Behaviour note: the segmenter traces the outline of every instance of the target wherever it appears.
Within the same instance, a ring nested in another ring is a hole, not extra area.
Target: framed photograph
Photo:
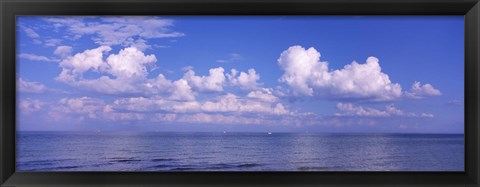
[[[477,0],[465,1],[306,1],[140,1],[18,1],[1,1],[1,71],[0,186],[13,186],[250,186],[478,186],[480,182],[479,163],[478,82],[480,6]]]

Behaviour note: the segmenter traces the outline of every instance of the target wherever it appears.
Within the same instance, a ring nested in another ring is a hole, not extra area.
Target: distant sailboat
[[[223,133],[226,133],[226,131],[223,131]]]
[[[273,133],[269,132],[267,133],[270,135]]]

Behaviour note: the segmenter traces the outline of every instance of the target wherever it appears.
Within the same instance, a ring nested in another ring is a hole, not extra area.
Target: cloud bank
[[[385,106],[385,110],[380,110],[372,108],[357,106],[351,103],[339,103],[335,106],[342,112],[340,113],[335,113],[336,116],[348,116],[369,117],[387,117],[394,116],[413,117],[417,117],[432,118],[435,116],[432,114],[423,113],[419,114],[413,113],[408,113],[396,108],[393,104],[387,105]]]
[[[146,39],[172,38],[184,36],[183,33],[172,31],[173,21],[154,17],[110,17],[106,18],[86,17],[50,17],[45,19],[57,29],[68,31],[67,38],[45,40],[45,45],[56,46],[52,53],[62,60],[30,54],[19,54],[18,57],[36,61],[56,61],[61,70],[55,80],[81,90],[85,90],[99,95],[99,98],[88,97],[66,97],[49,104],[40,100],[28,99],[21,101],[19,108],[27,113],[45,110],[51,119],[58,120],[143,121],[158,123],[259,124],[268,125],[337,125],[354,123],[351,118],[366,118],[358,120],[359,124],[376,124],[371,118],[401,117],[420,118],[432,118],[434,114],[405,112],[390,104],[381,109],[360,106],[361,101],[386,102],[394,102],[403,99],[422,99],[428,97],[441,95],[441,91],[427,83],[415,82],[409,91],[402,91],[400,84],[393,82],[388,74],[382,71],[379,59],[369,56],[364,63],[353,62],[337,70],[329,69],[329,63],[320,60],[321,54],[313,47],[306,49],[301,46],[292,46],[281,53],[277,61],[282,74],[278,81],[284,85],[273,88],[266,87],[261,81],[260,72],[253,68],[243,71],[235,69],[227,69],[221,66],[211,67],[205,75],[198,74],[192,66],[183,68],[183,74],[174,79],[170,79],[162,73],[154,74],[157,64],[166,63],[146,50],[151,48]],[[288,97],[303,97],[318,100],[328,100],[339,101],[336,107],[339,112],[331,114],[318,114],[291,107]],[[88,35],[99,47],[78,51],[68,45],[60,45],[64,39],[75,41]],[[20,78],[16,81],[20,92],[43,93],[47,88],[42,83],[26,81]],[[227,60],[216,60],[220,63],[229,63],[241,59],[240,54],[231,54]],[[25,30],[30,37],[38,39],[32,30]],[[85,24],[85,20],[91,20],[90,24]],[[110,102],[100,98],[110,98]]]

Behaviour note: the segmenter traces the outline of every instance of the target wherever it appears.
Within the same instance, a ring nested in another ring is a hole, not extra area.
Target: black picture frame
[[[480,104],[478,99],[480,39],[480,0],[296,0],[153,0],[27,0],[0,0],[0,46],[1,68],[0,79],[0,143],[0,186],[7,186],[198,186],[452,186],[473,187],[480,185],[480,139],[478,115]],[[15,19],[16,15],[464,15],[465,21],[465,172],[15,172],[15,103],[16,99],[15,58]]]

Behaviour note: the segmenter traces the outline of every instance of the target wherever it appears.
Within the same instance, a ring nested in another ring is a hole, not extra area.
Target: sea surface
[[[17,156],[16,167],[17,171],[464,171],[464,136],[452,134],[338,134],[316,133],[271,133],[210,132],[200,133],[144,132],[17,132]]]

